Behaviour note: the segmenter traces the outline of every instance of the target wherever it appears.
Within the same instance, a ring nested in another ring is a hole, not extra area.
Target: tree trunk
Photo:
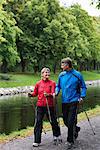
[[[20,52],[21,64],[21,68],[22,72],[25,72],[26,64],[26,60],[24,60],[22,55],[21,54]]]
[[[57,68],[56,61],[53,66],[53,71],[55,75],[56,72],[56,66]]]
[[[21,59],[21,62],[22,72],[25,72],[25,69],[26,65],[25,60]]]
[[[97,61],[93,60],[93,70],[96,70],[96,62]]]
[[[7,73],[8,69],[7,68],[8,64],[6,60],[7,59],[4,59],[2,65],[1,66],[1,70],[3,73]]]

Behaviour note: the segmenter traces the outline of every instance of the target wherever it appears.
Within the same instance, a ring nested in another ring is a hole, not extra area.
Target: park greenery
[[[43,66],[49,66],[54,73],[55,73],[60,64],[60,60],[64,57],[70,56],[73,61],[76,68],[80,70],[93,70],[100,69],[100,17],[95,17],[89,16],[87,12],[78,5],[74,5],[70,7],[66,8],[65,7],[61,7],[58,0],[1,0],[0,3],[0,68],[1,72],[25,72],[29,71],[37,73]]]
[[[81,70],[85,80],[95,80],[100,79],[99,71],[95,72],[91,70],[100,70],[100,17],[95,17],[89,16],[87,12],[78,5],[74,5],[70,7],[66,8],[59,5],[59,0],[0,0],[0,73],[0,87],[10,87],[30,85],[34,85],[40,78],[40,74],[39,72],[43,66],[49,66],[52,71],[51,75],[51,79],[57,81],[60,65],[60,61],[63,57],[67,57],[67,56],[71,57],[74,63],[74,67],[79,70]],[[0,135],[0,142],[8,141],[14,139],[12,138],[24,137],[32,134],[33,128],[28,128],[28,129],[21,131],[16,132],[9,135]],[[98,107],[89,111],[90,116],[100,114],[100,107]],[[45,122],[45,124],[46,131],[51,128]],[[79,114],[79,118],[84,118],[84,114]],[[97,7],[100,8],[100,4],[99,0],[98,0]],[[95,1],[91,0],[91,2],[95,3]],[[54,74],[56,71],[56,75]]]
[[[36,82],[40,80],[41,78],[40,73],[35,74],[31,73],[24,74],[20,73],[22,74],[16,73],[12,73],[6,74],[0,73],[0,88],[14,87],[21,86],[31,86],[29,85],[33,86],[37,83]],[[85,80],[85,81],[92,80],[99,80],[100,78],[100,74],[99,72],[91,71],[93,72],[87,71],[83,71],[81,72]],[[57,82],[59,73],[58,71],[55,75],[52,71],[50,78],[56,82]]]

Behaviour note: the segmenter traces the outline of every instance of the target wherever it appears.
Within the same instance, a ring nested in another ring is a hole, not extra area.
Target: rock
[[[13,95],[21,93],[28,93],[33,91],[34,89],[34,87],[32,86],[24,86],[26,87],[21,87],[7,88],[0,88],[0,96],[7,95]]]
[[[34,89],[34,87],[32,86],[22,86],[24,87],[20,87],[6,88],[0,88],[0,96],[7,95],[13,95],[23,93],[28,93],[33,91]],[[95,86],[96,84],[96,87],[99,83],[100,85],[100,80],[97,80],[93,81],[86,81],[86,85],[89,86],[93,86],[91,85]]]

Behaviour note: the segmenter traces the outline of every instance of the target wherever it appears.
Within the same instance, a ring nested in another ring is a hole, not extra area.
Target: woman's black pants
[[[46,113],[46,115],[49,121],[50,121],[49,115],[48,112],[47,107],[42,107],[38,106],[37,109],[36,114],[37,112],[36,119],[34,130],[34,142],[37,143],[41,143],[41,136],[42,130],[43,118]],[[51,122],[50,122],[52,127],[53,135],[54,136],[59,137],[57,136],[61,135],[60,130],[60,128],[57,121],[56,114],[54,108],[55,107],[49,107],[51,119]]]

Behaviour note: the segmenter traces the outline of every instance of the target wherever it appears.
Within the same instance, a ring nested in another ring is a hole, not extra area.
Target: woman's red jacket
[[[50,80],[43,81],[45,80],[41,80],[37,82],[35,86],[34,90],[32,94],[33,97],[38,96],[37,106],[47,106],[46,99],[45,95],[44,97],[44,92],[48,93],[50,95],[47,97],[48,103],[49,106],[53,106],[53,93],[55,93],[55,91],[56,83],[54,81]]]

